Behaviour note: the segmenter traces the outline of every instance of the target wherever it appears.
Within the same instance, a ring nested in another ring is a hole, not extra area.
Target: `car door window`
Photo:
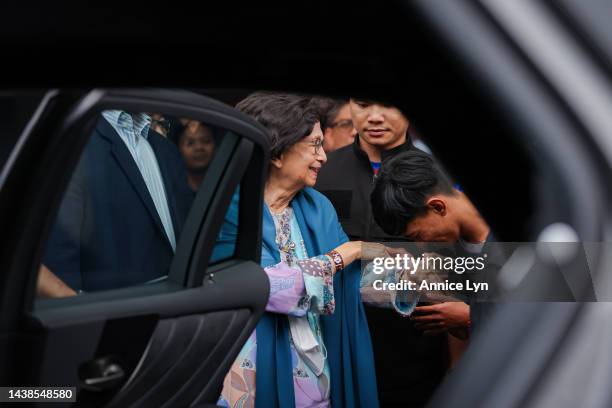
[[[199,191],[203,194],[215,192],[216,177],[206,177],[225,139],[233,136],[226,129],[196,120],[153,112],[130,112],[122,110],[104,110],[96,119],[93,132],[88,135],[89,139],[71,176],[46,245],[39,273],[39,296],[60,297],[158,282],[166,280],[192,204]],[[231,257],[235,247],[235,236],[225,232],[223,248],[215,251],[214,262]],[[237,195],[229,212],[234,208],[233,223],[237,226]]]

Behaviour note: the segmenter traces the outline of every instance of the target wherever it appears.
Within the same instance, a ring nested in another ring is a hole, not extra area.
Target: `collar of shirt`
[[[103,112],[103,115],[116,130],[119,128],[126,131],[131,135],[138,135],[148,139],[149,130],[151,125],[151,117],[144,113],[130,114],[124,111],[118,110],[108,110]],[[131,140],[131,142],[135,142],[135,140]]]
[[[381,162],[385,161],[389,158],[397,154],[410,149],[414,147],[413,146],[411,140],[407,137],[404,143],[389,150],[381,151]],[[361,148],[359,135],[357,134],[353,142],[353,150],[358,158],[362,160],[364,164],[367,163],[370,167],[370,161],[365,151]]]

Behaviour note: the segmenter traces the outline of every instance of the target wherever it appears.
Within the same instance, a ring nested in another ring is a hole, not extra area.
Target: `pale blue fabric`
[[[107,110],[102,113],[103,116],[115,130],[125,144],[137,165],[143,178],[169,240],[174,251],[176,248],[176,239],[162,177],[155,154],[148,141],[148,133],[150,128],[151,118],[147,115],[143,113],[133,114],[118,110]]]
[[[320,314],[312,312],[322,310],[325,302],[324,285],[321,278],[316,278],[303,273],[306,292],[310,297],[310,310],[304,318],[307,318],[309,324],[313,334],[323,350],[324,355],[326,355],[325,347],[320,326]],[[296,245],[296,255],[298,260],[307,259],[309,256],[305,247],[299,225],[295,216],[292,211],[290,224],[291,228],[291,239]],[[323,375],[329,385],[330,375],[328,361],[324,363]],[[312,371],[308,365],[304,364],[304,368],[306,368],[312,377],[317,375]]]

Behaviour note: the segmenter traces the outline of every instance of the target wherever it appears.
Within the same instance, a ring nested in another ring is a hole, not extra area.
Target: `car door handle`
[[[104,367],[101,371],[101,375],[96,377],[92,377],[86,378],[83,381],[86,386],[90,386],[93,389],[102,390],[112,388],[119,384],[125,375],[125,371],[123,369],[119,364],[115,363],[110,363]]]

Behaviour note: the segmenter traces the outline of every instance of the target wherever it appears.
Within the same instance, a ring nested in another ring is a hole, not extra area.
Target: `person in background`
[[[323,146],[324,139],[320,125],[321,113],[310,98],[283,94],[255,93],[238,103],[237,108],[262,124],[268,131],[271,158],[264,190],[264,204],[261,265],[270,279],[271,290],[265,313],[230,369],[217,405],[228,407],[361,407],[376,408],[378,404],[376,393],[376,380],[370,339],[359,293],[360,270],[357,260],[361,259],[363,251],[362,242],[349,242],[337,219],[333,206],[324,196],[312,188],[327,158]],[[238,191],[234,196],[213,253],[213,259],[222,259],[233,252],[236,240],[239,196]]]
[[[324,134],[325,142],[323,147],[326,153],[330,153],[338,149],[353,143],[357,132],[353,125],[350,109],[349,101],[328,98],[324,98],[321,102],[324,110],[324,117],[322,123],[322,129]]]
[[[409,122],[405,115],[395,106],[362,99],[350,99],[350,110],[353,123],[358,133],[353,143],[331,153],[317,180],[316,188],[329,198],[336,210],[343,228],[351,240],[358,240],[378,242],[408,241],[405,237],[387,233],[374,221],[370,201],[372,185],[382,164],[397,154],[415,149],[408,138]],[[389,309],[365,305],[374,351],[379,398],[381,406],[419,407],[425,405],[444,376],[449,365],[448,350],[448,337],[446,333],[431,333]],[[454,321],[457,315],[468,321],[469,313],[466,303],[449,303],[440,314],[441,318]]]
[[[191,120],[185,124],[183,132],[179,135],[177,144],[180,152],[184,159],[187,169],[189,186],[193,191],[197,191],[203,179],[207,169],[212,159],[216,145],[212,130],[207,126],[197,121]]]

